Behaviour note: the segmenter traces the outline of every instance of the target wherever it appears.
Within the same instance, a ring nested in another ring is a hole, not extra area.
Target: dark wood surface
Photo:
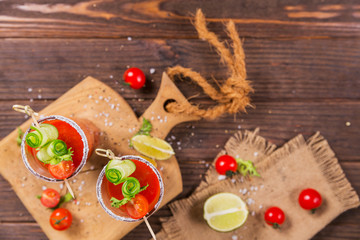
[[[360,192],[360,24],[360,2],[353,0],[305,0],[301,1],[269,0],[207,0],[175,1],[155,0],[150,1],[82,0],[45,1],[5,0],[0,2],[0,140],[24,121],[24,116],[11,110],[13,104],[31,104],[35,110],[41,110],[87,76],[92,76],[106,83],[122,95],[139,116],[148,107],[156,95],[160,82],[161,73],[168,67],[178,64],[192,68],[208,78],[226,79],[226,68],[219,63],[219,58],[206,42],[199,40],[191,22],[197,8],[202,8],[209,21],[208,27],[222,38],[226,38],[222,23],[224,19],[234,19],[241,37],[245,40],[245,48],[248,77],[252,82],[255,90],[252,100],[256,108],[238,116],[224,116],[212,121],[203,120],[182,124],[174,128],[169,135],[177,138],[173,143],[183,176],[184,190],[177,199],[189,196],[199,183],[208,166],[229,137],[240,128],[252,130],[260,126],[260,134],[275,144],[279,146],[298,134],[308,137],[318,130],[323,134],[335,152],[346,175],[358,193]],[[0,175],[0,239],[47,239],[6,181]],[[314,239],[360,239],[360,209],[354,209],[341,215],[315,236]],[[137,92],[121,84],[122,75],[128,66],[135,66],[143,69],[147,76],[147,87]],[[149,219],[156,233],[161,229],[159,218],[171,215],[170,210],[165,206]],[[144,223],[127,235],[124,239],[145,239],[151,237]],[[201,88],[178,81],[177,85],[187,98],[197,94]],[[203,93],[193,100],[206,108],[213,104]],[[151,67],[157,71],[150,75]]]

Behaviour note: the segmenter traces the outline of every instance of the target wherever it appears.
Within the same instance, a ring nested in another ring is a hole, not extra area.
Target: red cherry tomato
[[[276,207],[271,207],[267,209],[265,213],[264,218],[267,224],[272,226],[275,228],[279,228],[279,227],[285,220],[285,215],[283,211],[280,208]]]
[[[57,208],[59,209],[54,210],[50,217],[50,223],[53,228],[57,230],[65,230],[69,228],[71,226],[72,222],[72,214],[67,209],[61,208]]]
[[[316,190],[309,188],[307,189],[305,189],[300,193],[299,198],[298,200],[301,207],[307,210],[311,210],[313,214],[317,208],[322,204],[322,198],[320,194]]]
[[[235,173],[237,169],[237,165],[238,166],[236,161],[232,156],[228,155],[222,155],[216,160],[215,165],[216,170],[219,174],[224,175],[231,175]]]
[[[40,199],[42,204],[46,207],[51,208],[55,207],[59,204],[60,200],[60,196],[59,192],[53,189],[49,188],[45,190],[44,190],[42,194]]]
[[[143,195],[139,194],[138,194],[126,204],[126,208],[127,212],[131,218],[135,219],[139,219],[144,217],[148,212],[149,210],[149,206],[148,201]]]
[[[135,89],[139,89],[143,87],[145,83],[146,79],[144,73],[138,68],[137,68],[133,67],[135,68],[130,68],[126,70],[123,76],[124,81],[128,84],[129,84],[131,88]]]
[[[71,161],[62,161],[58,164],[54,165],[49,164],[48,169],[50,173],[54,178],[59,179],[65,179],[69,177],[74,173],[76,169],[74,163]]]

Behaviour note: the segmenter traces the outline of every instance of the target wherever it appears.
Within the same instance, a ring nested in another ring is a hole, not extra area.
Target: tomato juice
[[[154,208],[159,199],[160,195],[160,185],[158,177],[155,173],[147,164],[140,161],[133,159],[129,159],[134,162],[136,166],[135,172],[128,177],[133,177],[137,178],[140,183],[141,187],[149,185],[146,189],[139,194],[143,195],[148,201],[149,205],[149,212]],[[104,181],[106,181],[106,187],[109,193],[109,196],[114,197],[120,200],[124,198],[122,194],[122,187],[123,183],[116,185],[110,182],[104,176]]]

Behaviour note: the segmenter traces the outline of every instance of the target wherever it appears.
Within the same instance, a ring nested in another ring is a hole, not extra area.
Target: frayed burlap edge
[[[314,158],[317,162],[321,171],[327,180],[335,195],[338,199],[343,205],[344,210],[359,207],[360,205],[359,197],[347,179],[333,151],[324,137],[318,132],[307,140],[307,144],[310,148],[314,156]]]

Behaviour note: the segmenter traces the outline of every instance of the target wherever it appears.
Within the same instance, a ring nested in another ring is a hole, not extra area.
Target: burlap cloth
[[[309,239],[340,214],[345,211],[360,205],[358,196],[346,178],[333,152],[324,138],[318,132],[306,141],[303,136],[299,135],[278,149],[263,138],[257,135],[258,130],[254,132],[239,132],[230,138],[219,155],[226,153],[247,160],[253,161],[262,178],[254,177],[250,179],[237,176],[232,179],[219,180],[219,176],[214,169],[214,164],[209,168],[205,179],[189,198],[176,201],[169,205],[174,217],[163,219],[162,229],[157,235],[157,240],[170,239],[188,239],[200,240],[205,239],[209,240],[218,239],[264,239],[268,240],[277,239]],[[203,205],[207,198],[218,192],[231,192],[241,197],[247,204],[249,211],[248,219],[243,226],[231,232],[221,233],[210,229],[203,217]],[[299,206],[297,198],[301,190],[309,187],[317,189],[323,197],[323,204],[313,215]],[[275,205],[281,207],[286,215],[286,220],[280,229],[275,230],[264,222],[263,217],[265,210],[269,207]]]

